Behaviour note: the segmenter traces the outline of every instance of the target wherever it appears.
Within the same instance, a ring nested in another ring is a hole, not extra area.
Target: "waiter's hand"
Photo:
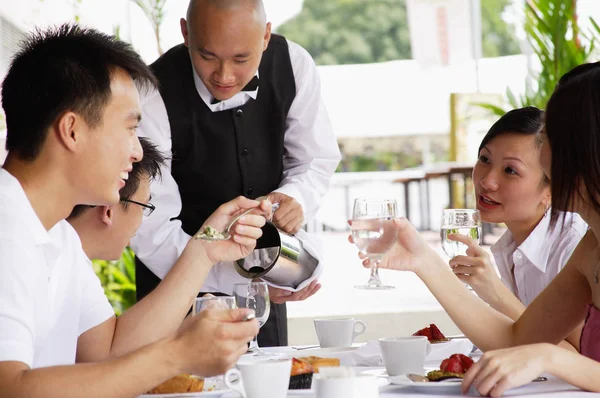
[[[287,233],[294,234],[299,231],[304,221],[304,217],[303,210],[299,202],[287,195],[277,192],[273,192],[266,197],[272,203],[279,203],[279,207],[273,216],[273,222],[277,227]]]
[[[307,286],[301,290],[296,292],[291,292],[287,290],[276,288],[272,286],[268,286],[269,290],[270,299],[273,303],[277,304],[281,304],[286,302],[295,301],[302,301],[312,296],[321,289],[321,285],[316,279]]]
[[[220,206],[206,221],[198,232],[202,232],[206,226],[211,226],[215,228],[219,231],[223,231],[230,221],[236,216],[244,211],[252,208],[256,208],[256,210],[240,218],[231,228],[230,232],[232,235],[231,239],[220,241],[210,241],[198,240],[193,237],[190,240],[186,249],[193,247],[202,246],[212,264],[222,261],[233,261],[248,256],[255,246],[257,240],[262,234],[261,228],[266,224],[266,217],[271,214],[271,202],[265,200],[258,202],[241,196]]]

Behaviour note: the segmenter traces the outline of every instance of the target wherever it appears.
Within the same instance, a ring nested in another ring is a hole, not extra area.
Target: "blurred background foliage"
[[[136,299],[135,268],[134,253],[128,246],[118,261],[92,260],[93,267],[96,274],[99,278],[104,289],[106,295],[114,309],[117,316],[121,314],[135,303]]]
[[[509,88],[506,93],[509,108],[505,109],[491,104],[479,104],[498,115],[503,115],[507,110],[527,106],[533,106],[544,109],[558,82],[561,77],[576,66],[590,61],[600,39],[600,28],[594,19],[590,18],[592,29],[586,32],[582,31],[578,18],[577,9],[577,0],[527,0],[525,4],[525,23],[524,28],[527,39],[540,66],[539,72],[533,75],[524,95],[517,98]]]
[[[369,63],[411,58],[410,39],[406,4],[406,0],[304,0],[303,7],[299,14],[282,25],[276,31],[304,47],[311,55],[318,65],[329,65]],[[521,53],[515,33],[515,27],[502,19],[503,12],[511,4],[511,0],[481,0],[482,24],[482,45],[484,57],[494,57]]]

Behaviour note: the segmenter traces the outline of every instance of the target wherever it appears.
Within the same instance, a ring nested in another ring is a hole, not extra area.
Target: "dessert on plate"
[[[430,325],[414,333],[413,336],[424,336],[428,338],[429,342],[433,344],[438,343],[450,341],[445,336],[435,324],[430,324]]]
[[[289,385],[289,389],[310,389],[311,387],[314,370],[313,366],[309,362],[297,359],[298,358],[292,358],[292,362],[291,375]]]
[[[202,392],[204,387],[204,380],[200,377],[188,374],[180,374],[158,385],[148,392],[150,394],[166,394],[175,393],[198,392]]]
[[[301,361],[308,362],[313,367],[314,373],[319,373],[319,369],[323,367],[340,367],[340,358],[324,358],[316,356],[309,356],[307,357],[302,357],[296,358]]]
[[[441,364],[439,370],[430,371],[426,377],[431,381],[439,381],[450,378],[463,378],[465,373],[470,369],[474,362],[470,357],[462,354],[453,354],[448,358],[444,359]]]

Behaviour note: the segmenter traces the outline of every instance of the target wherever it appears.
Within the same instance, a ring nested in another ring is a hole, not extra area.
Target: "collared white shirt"
[[[314,62],[306,50],[292,42],[288,41],[289,52],[296,86],[296,95],[291,105],[287,118],[284,139],[283,179],[276,191],[295,198],[301,205],[304,212],[305,220],[310,220],[315,215],[328,188],[330,179],[341,158],[337,142],[320,94],[320,79]],[[182,204],[177,184],[171,174],[171,164],[168,160],[160,181],[152,181],[151,192],[156,209],[150,217],[146,217],[131,243],[136,254],[158,277],[163,278],[173,265],[191,237],[182,230],[180,220],[171,220],[180,214]],[[166,108],[159,92],[155,89],[142,99],[142,120],[138,129],[139,135],[149,137],[167,157],[171,156],[171,133]],[[245,281],[233,269],[232,263],[223,263],[212,268],[202,290],[209,291],[231,292],[233,283]],[[256,98],[259,88],[251,92],[242,91],[230,99],[211,105],[213,98],[194,70],[194,82],[199,95],[206,105],[214,112],[236,108]]]
[[[550,230],[550,216],[543,217],[536,227],[523,243],[517,247],[511,232],[507,230],[491,249],[503,282],[527,307],[555,277],[565,265],[578,244],[587,231],[588,226],[577,213],[564,213],[564,228],[561,228],[561,216],[554,230]],[[511,274],[514,263],[514,278]]]
[[[24,363],[32,368],[75,363],[77,340],[80,335],[110,318],[114,313],[94,272],[91,263],[84,253],[77,232],[65,221],[60,221],[50,231],[46,231],[33,209],[19,182],[4,169],[0,170],[0,361],[16,361]]]

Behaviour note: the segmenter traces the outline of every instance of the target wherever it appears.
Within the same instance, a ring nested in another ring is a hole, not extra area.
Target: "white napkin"
[[[341,365],[346,366],[383,366],[383,361],[378,340],[372,340],[354,350],[339,356]]]
[[[454,354],[458,353],[463,354],[468,356],[472,352],[473,345],[468,339],[464,338],[454,339],[447,342],[440,343],[430,344],[431,349],[430,353],[426,356],[426,362],[441,361],[445,359]]]

